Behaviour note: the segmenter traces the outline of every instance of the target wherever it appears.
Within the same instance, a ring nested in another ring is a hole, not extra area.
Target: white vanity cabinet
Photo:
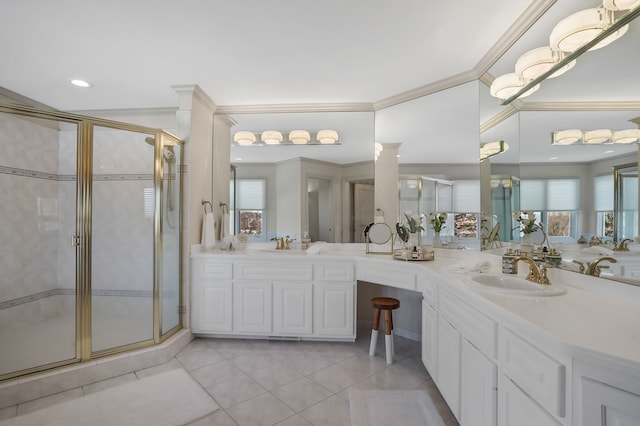
[[[192,303],[191,328],[195,333],[206,332],[231,332],[233,323],[232,296],[233,291],[232,280],[232,264],[228,262],[209,262],[199,258],[193,258],[191,264],[191,274],[192,282],[197,282],[198,286],[192,286]]]
[[[453,294],[440,289],[438,295],[436,382],[443,396],[457,419],[464,425],[495,425],[497,416],[497,368],[494,361],[497,351],[497,337],[498,327],[497,322],[477,310]]]
[[[306,256],[284,255],[265,257],[245,255],[221,255],[193,256],[191,265],[192,299],[191,327],[194,333],[201,334],[321,339],[326,340],[355,340],[355,261]]]
[[[504,420],[503,424],[509,424],[510,419],[522,415],[522,410],[526,410],[524,416],[530,418],[548,419],[543,424],[558,424],[569,423],[566,417],[567,407],[567,388],[566,383],[571,360],[560,355],[550,353],[549,349],[541,350],[545,345],[532,343],[531,337],[523,338],[523,333],[507,328],[503,328],[501,333],[500,350],[500,364],[504,379],[500,381],[506,385],[500,387],[501,399],[501,416]]]
[[[234,324],[233,331],[238,333],[257,334],[270,334],[272,330],[272,283],[269,281],[252,281],[238,280],[233,283],[233,310]]]
[[[586,426],[627,425],[640,425],[640,372],[636,369],[623,367],[615,370],[596,363],[591,363],[576,361],[574,368],[574,381],[573,385],[574,399],[574,423]]]
[[[313,330],[312,324],[313,316],[313,286],[306,283],[302,283],[281,281],[273,283],[273,330],[275,334],[285,336],[304,336],[312,334]]]

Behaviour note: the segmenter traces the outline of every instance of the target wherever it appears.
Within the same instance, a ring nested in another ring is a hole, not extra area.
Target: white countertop
[[[622,284],[612,281],[554,269],[549,271],[550,282],[565,285],[567,293],[559,296],[543,297],[505,295],[486,291],[468,283],[466,274],[452,272],[453,266],[472,266],[481,261],[489,261],[492,266],[491,273],[501,273],[500,257],[492,254],[471,251],[436,249],[435,261],[406,262],[409,268],[423,268],[445,278],[439,285],[448,287],[451,291],[505,325],[512,319],[537,329],[568,348],[593,353],[598,356],[611,357],[640,369],[640,287]],[[283,251],[264,248],[227,252],[216,250],[203,250],[198,246],[192,246],[192,257],[219,255],[233,257],[250,257],[255,260],[268,260],[274,257],[304,257],[318,260],[351,259],[365,263],[372,259],[381,262],[400,263],[389,255],[365,254],[364,244],[336,244],[329,252],[315,255],[309,255],[299,250]],[[521,262],[520,274],[525,274],[528,268]]]

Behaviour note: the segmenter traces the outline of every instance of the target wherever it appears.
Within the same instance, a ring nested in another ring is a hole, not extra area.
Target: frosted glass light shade
[[[552,144],[561,145],[569,145],[581,141],[583,136],[583,132],[578,129],[569,129],[553,132],[552,137]]]
[[[518,60],[515,65],[515,72],[526,80],[533,80],[551,69],[558,61],[557,52],[554,56],[554,52],[547,46],[531,50],[523,54]],[[553,78],[563,74],[574,66],[577,61],[572,61],[566,65],[546,78]]]
[[[306,144],[310,141],[311,137],[309,132],[305,130],[294,130],[290,132],[288,137],[290,142],[294,144]]]
[[[322,144],[335,144],[338,140],[339,136],[336,130],[322,130],[320,131],[319,131],[316,137],[318,141]]]
[[[567,52],[572,52],[576,50],[592,40],[610,26],[613,22],[613,18],[611,13],[602,8],[593,8],[577,12],[560,21],[553,29],[550,36],[550,45],[552,49]],[[592,51],[603,47],[609,44],[624,35],[629,27],[625,25],[590,49]]]
[[[636,0],[603,0],[603,6],[607,9],[615,11],[626,10],[632,9],[640,5],[640,1]]]
[[[281,132],[277,131],[264,131],[261,135],[261,141],[267,144],[272,145],[281,143],[283,140],[283,136]]]
[[[598,130],[584,131],[584,144],[600,144],[611,140],[613,135],[611,130],[607,129],[596,129]]]
[[[625,129],[627,130],[614,131],[613,134],[612,139],[614,143],[624,144],[628,144],[640,141],[640,129]]]
[[[253,144],[256,140],[256,136],[253,132],[245,131],[239,131],[234,134],[234,142],[235,142],[241,145],[249,145]]]
[[[491,85],[490,90],[491,95],[500,99],[507,99],[514,95],[524,87],[524,83],[517,73],[510,73],[509,74],[505,74],[496,78]],[[520,98],[523,98],[533,93],[539,89],[539,84],[533,87],[529,90],[521,95]]]

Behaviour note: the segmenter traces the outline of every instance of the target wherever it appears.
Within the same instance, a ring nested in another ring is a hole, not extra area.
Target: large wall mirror
[[[226,113],[235,123],[231,129],[230,161],[235,168],[231,205],[232,226],[235,232],[248,233],[251,242],[267,241],[287,235],[299,241],[306,232],[312,241],[343,242],[361,242],[362,229],[373,219],[373,199],[374,113],[370,111],[343,111],[337,112],[231,113]],[[329,129],[338,132],[338,141],[334,144],[315,143],[318,131]],[[292,144],[287,136],[293,130],[307,130],[311,138],[307,144]],[[284,137],[282,143],[274,144],[261,143],[261,134],[266,131],[280,131]],[[234,134],[242,131],[254,133],[257,142],[247,146],[233,141]]]
[[[376,162],[376,176],[384,175],[397,180],[391,183],[390,188],[395,188],[382,193],[376,191],[376,207],[383,205],[389,206],[385,212],[387,223],[392,224],[405,221],[404,213],[409,210],[414,214],[442,209],[449,214],[447,225],[441,232],[441,238],[446,243],[477,249],[479,242],[479,216],[480,210],[479,185],[480,173],[477,147],[478,141],[479,81],[472,81],[376,111],[375,122],[376,141],[384,146],[397,146],[397,162]],[[440,200],[424,195],[429,192],[423,187],[422,196],[419,191],[425,182],[433,182],[437,180],[451,182],[453,190],[447,192],[449,200]],[[434,229],[423,219],[424,231],[420,233],[420,244],[432,244]],[[395,173],[380,173],[379,167],[396,167]]]
[[[594,236],[607,240],[636,239],[638,235],[638,214],[637,171],[626,177],[636,180],[626,191],[615,191],[614,170],[621,165],[638,164],[638,142],[627,144],[589,144],[551,145],[552,132],[569,129],[588,131],[602,129],[618,130],[638,128],[640,121],[640,79],[636,78],[640,59],[635,52],[640,42],[640,19],[630,23],[626,34],[608,46],[581,54],[574,67],[561,76],[543,81],[538,91],[509,105],[501,105],[499,100],[490,96],[488,85],[480,84],[480,99],[481,143],[502,140],[508,144],[509,150],[490,158],[483,166],[483,210],[491,212],[491,220],[501,222],[503,232],[500,236],[503,242],[519,239],[519,232],[509,214],[518,209],[540,211],[552,244],[575,244],[582,235],[588,240]],[[534,48],[547,45],[550,32],[561,19],[590,5],[557,2],[538,22],[513,45],[488,72],[493,77],[512,72],[520,55]],[[627,199],[616,204],[630,211],[618,214],[617,227],[612,222],[615,210],[614,195],[616,200],[621,197]],[[518,183],[520,192],[509,189],[513,182]],[[533,187],[538,188],[535,200],[531,195]]]

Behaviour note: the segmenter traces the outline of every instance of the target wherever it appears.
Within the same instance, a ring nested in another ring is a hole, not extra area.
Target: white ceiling
[[[3,4],[0,20],[0,54],[3,59],[0,86],[61,110],[80,111],[138,108],[173,108],[178,104],[173,85],[198,84],[223,111],[230,112],[239,125],[233,130],[256,126],[247,114],[235,114],[243,108],[267,110],[271,107],[298,105],[332,111],[372,111],[401,101],[473,79],[488,68],[493,77],[512,70],[517,57],[529,49],[547,44],[551,28],[568,14],[597,5],[597,0],[508,0],[440,2],[425,0],[335,0],[311,1],[281,0],[199,0],[111,1],[61,0],[54,2],[23,0]],[[543,83],[543,88],[525,102],[594,101],[584,89],[584,81],[589,80],[600,100],[640,101],[640,79],[635,78],[638,67],[629,63],[637,54],[626,56],[623,64],[614,66],[614,50],[611,46],[581,58],[578,65],[563,77]],[[325,114],[316,126],[336,127],[344,136],[342,150],[353,139],[350,149],[370,155],[373,125],[358,136],[347,122],[327,122]],[[443,161],[437,144],[425,143],[423,127],[416,125],[414,133],[407,129],[400,140],[407,152],[429,154],[430,162]],[[550,6],[546,13],[494,64],[510,40],[514,41],[519,29],[532,23],[531,11]],[[497,101],[480,94],[479,107],[482,121],[501,109]],[[640,35],[635,21],[631,32],[613,45],[639,46]],[[433,126],[430,140],[441,141],[447,137],[446,127]],[[90,89],[78,89],[67,82],[73,78],[82,78],[94,84]],[[335,148],[336,162],[350,162],[356,158]],[[469,101],[453,97],[443,109],[455,112],[456,104]],[[610,80],[603,71],[613,67],[620,76]],[[448,141],[447,152],[456,151],[455,141]],[[285,130],[301,127],[291,123]],[[353,120],[359,128],[363,121]]]

